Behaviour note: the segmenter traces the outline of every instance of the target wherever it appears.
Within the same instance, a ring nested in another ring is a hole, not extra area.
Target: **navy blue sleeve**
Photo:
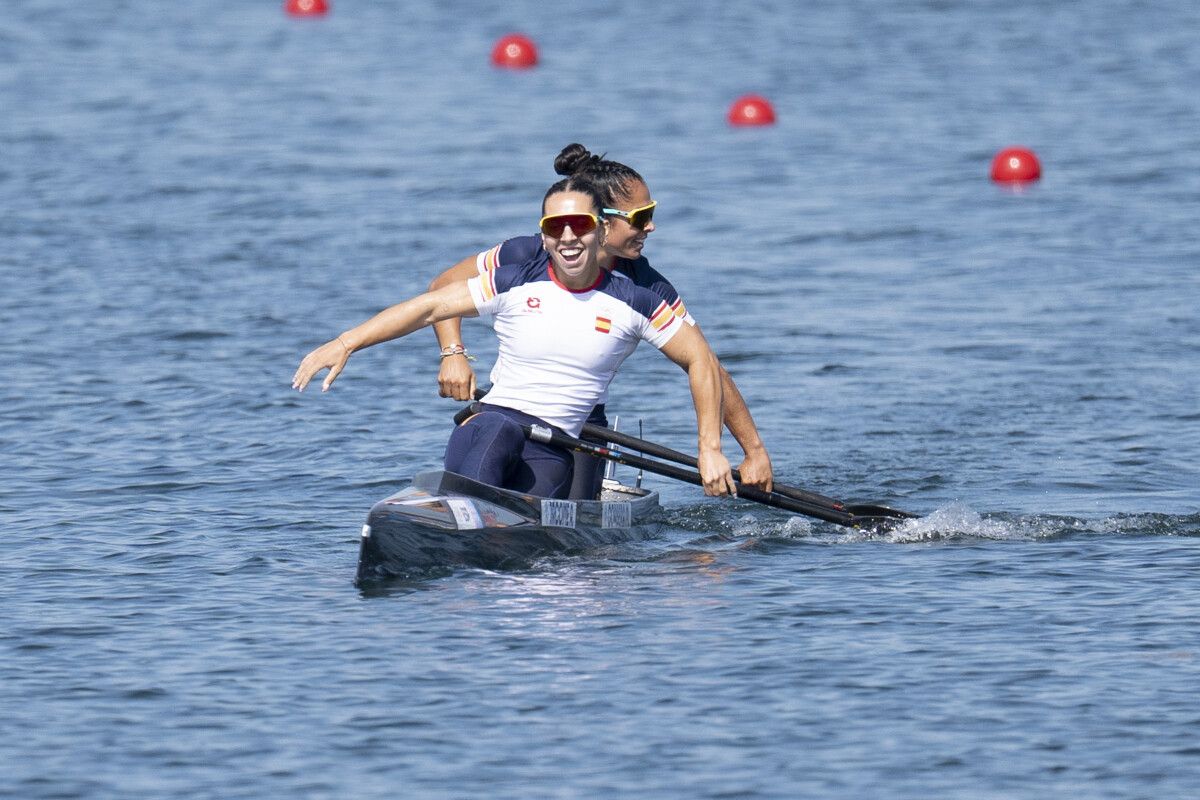
[[[548,275],[548,256],[544,251],[522,263],[503,263],[490,272],[491,278],[491,286],[495,294],[501,294],[519,285],[538,280],[546,280]]]
[[[530,235],[511,238],[502,243],[498,252],[497,265],[524,264],[544,252],[540,235]]]

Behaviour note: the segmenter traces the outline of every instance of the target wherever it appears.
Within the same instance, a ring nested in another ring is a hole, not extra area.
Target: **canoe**
[[[417,474],[410,485],[373,505],[362,533],[356,584],[426,573],[437,568],[472,567],[503,569],[527,564],[534,559],[548,554],[575,552],[647,538],[655,531],[661,512],[658,493],[605,478],[600,500],[555,500],[499,489],[450,472],[430,471]]]

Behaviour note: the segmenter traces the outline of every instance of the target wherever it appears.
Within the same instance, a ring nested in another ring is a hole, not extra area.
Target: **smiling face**
[[[593,284],[599,276],[604,227],[603,223],[591,230],[581,232],[574,230],[571,225],[562,226],[560,235],[555,236],[543,231],[543,245],[550,256],[552,265],[559,280],[565,285],[574,289],[584,288]],[[599,215],[599,211],[590,195],[575,191],[563,191],[550,195],[544,203],[543,214],[548,217],[563,215],[591,215],[594,219]],[[588,226],[576,225],[581,229]]]
[[[647,236],[655,230],[654,221],[649,222],[644,229],[640,230],[631,225],[627,219],[614,215],[608,217],[608,232],[603,248],[608,255],[633,260],[640,256]],[[634,181],[626,185],[626,195],[614,198],[615,208],[626,211],[642,207],[650,203],[652,199],[647,185],[640,181]]]

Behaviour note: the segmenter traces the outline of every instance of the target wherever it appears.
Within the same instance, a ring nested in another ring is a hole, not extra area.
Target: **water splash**
[[[863,534],[853,540],[876,539],[899,543],[921,542],[965,538],[1017,541],[1049,540],[1077,536],[1195,536],[1200,535],[1200,515],[1171,515],[1154,513],[1134,514],[1120,514],[1100,519],[1088,519],[1057,515],[1037,514],[1027,515],[981,514],[965,504],[953,503],[917,519],[906,520],[899,526],[882,534]]]
[[[931,541],[962,537],[1001,540],[1031,538],[1017,527],[1001,519],[987,518],[965,504],[956,503],[938,509],[929,515],[904,521],[902,525],[884,534],[882,538],[897,543]]]

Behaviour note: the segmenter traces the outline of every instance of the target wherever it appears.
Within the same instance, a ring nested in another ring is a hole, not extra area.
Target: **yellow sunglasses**
[[[602,214],[619,216],[626,219],[631,226],[639,230],[643,230],[652,220],[657,201],[652,201],[648,204],[630,211],[625,211],[609,208],[602,208]]]
[[[562,214],[544,216],[539,223],[539,227],[544,234],[556,238],[561,237],[565,229],[569,226],[576,236],[582,236],[596,229],[600,222],[596,215],[588,213],[566,213]]]

